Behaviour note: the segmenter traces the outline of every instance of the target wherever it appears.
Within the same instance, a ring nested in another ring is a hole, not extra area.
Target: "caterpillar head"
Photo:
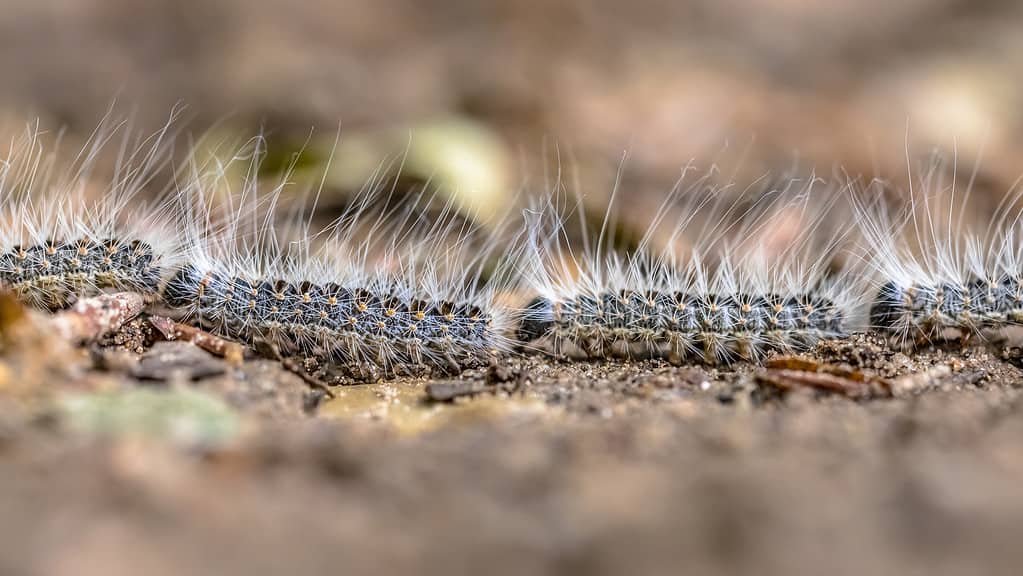
[[[880,288],[870,308],[870,321],[873,328],[881,330],[892,330],[906,314],[906,308],[905,304],[907,297],[906,290],[894,282],[889,281]]]
[[[180,268],[167,283],[162,291],[164,300],[170,307],[183,307],[196,306],[202,294],[204,275],[194,266],[189,264]]]
[[[553,303],[544,297],[537,297],[527,305],[520,320],[516,334],[519,341],[523,343],[533,342],[551,333],[554,325]]]

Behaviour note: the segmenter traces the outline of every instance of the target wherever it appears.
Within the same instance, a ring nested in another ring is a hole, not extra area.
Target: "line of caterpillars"
[[[386,286],[352,289],[336,284],[292,283],[280,280],[251,281],[201,273],[190,265],[178,269],[161,291],[163,272],[160,258],[146,241],[81,237],[70,241],[49,240],[34,246],[16,246],[0,255],[0,283],[27,303],[52,310],[67,307],[78,298],[101,290],[128,290],[162,296],[168,305],[189,310],[197,321],[244,340],[263,335],[293,352],[324,355],[336,361],[368,361],[384,366],[407,363],[431,365],[451,370],[478,362],[478,351],[491,349],[495,339],[490,314],[475,305],[407,296],[408,291]],[[843,314],[830,299],[810,293],[795,295],[695,295],[682,292],[623,290],[575,296],[555,301],[537,297],[521,315],[515,335],[522,344],[550,337],[557,347],[566,340],[590,356],[600,356],[618,344],[625,344],[624,355],[657,355],[677,364],[693,360],[716,364],[737,359],[756,360],[769,350],[804,350],[822,339],[845,337],[848,331]],[[971,333],[1023,322],[1023,277],[1003,273],[995,280],[978,278],[962,284],[885,283],[871,301],[870,324],[874,330],[903,335],[910,331],[928,339],[949,328]]]

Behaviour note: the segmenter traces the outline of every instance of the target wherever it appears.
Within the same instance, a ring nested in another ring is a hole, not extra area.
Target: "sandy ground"
[[[468,574],[586,573],[925,574],[1015,573],[1023,552],[1015,543],[1023,522],[1023,406],[1015,351],[953,345],[905,356],[874,338],[859,336],[848,341],[824,343],[800,363],[775,361],[773,371],[743,365],[727,370],[669,366],[660,362],[558,363],[541,357],[513,356],[453,380],[413,379],[337,388],[328,399],[274,361],[248,358],[239,368],[181,342],[160,342],[141,353],[89,350],[86,371],[28,394],[10,376],[19,365],[8,354],[0,427],[0,535],[5,543],[0,574],[238,574],[306,572]],[[69,398],[133,398],[88,412]],[[123,414],[147,410],[148,418],[133,420]],[[139,346],[129,333],[114,340]]]

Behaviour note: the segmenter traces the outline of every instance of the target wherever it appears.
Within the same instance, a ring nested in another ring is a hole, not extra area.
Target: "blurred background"
[[[636,0],[626,3],[614,0],[342,0],[202,0],[36,0],[5,3],[0,15],[1,113],[8,125],[39,117],[45,125],[88,134],[116,97],[119,107],[134,110],[140,127],[155,130],[176,103],[186,104],[189,133],[213,131],[243,138],[263,129],[270,137],[269,168],[280,167],[294,150],[305,149],[302,166],[314,173],[325,165],[340,125],[343,137],[328,179],[328,188],[357,189],[389,158],[406,153],[404,174],[449,183],[484,198],[551,185],[551,166],[569,167],[573,184],[589,194],[608,194],[622,165],[623,193],[643,205],[646,191],[666,191],[687,162],[724,162],[750,174],[786,169],[794,163],[828,174],[839,164],[850,173],[902,178],[910,162],[936,151],[971,166],[983,156],[978,182],[1003,193],[1019,175],[1023,57],[1023,4],[1004,0]]]

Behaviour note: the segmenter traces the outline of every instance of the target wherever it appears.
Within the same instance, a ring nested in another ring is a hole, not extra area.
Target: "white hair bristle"
[[[688,166],[635,249],[624,251],[614,249],[613,226],[614,196],[596,239],[583,238],[583,249],[571,245],[566,234],[565,210],[550,203],[544,209],[533,211],[529,235],[533,246],[527,276],[536,297],[523,313],[518,336],[533,346],[560,356],[613,357],[660,357],[674,363],[726,364],[736,360],[760,361],[771,351],[786,353],[806,350],[822,339],[841,338],[862,325],[861,292],[857,274],[849,269],[831,270],[851,226],[829,229],[833,200],[818,201],[819,179],[782,179],[778,187],[765,186],[766,177],[745,188],[715,185],[716,169],[700,173]],[[661,249],[653,245],[658,237],[667,237]]]
[[[977,172],[976,166],[965,183],[961,182],[956,166],[935,161],[916,178],[911,174],[907,200],[901,207],[889,207],[891,187],[876,179],[863,186],[852,186],[865,263],[875,271],[870,317],[871,327],[890,336],[896,344],[905,349],[957,336],[964,342],[996,336],[1023,321],[1023,229],[1020,225],[1023,204],[1018,184],[993,212],[982,210],[970,199]]]
[[[174,110],[168,123],[156,133],[146,137],[134,135],[125,122],[104,118],[77,156],[67,157],[59,149],[59,135],[51,145],[37,124],[29,126],[21,137],[13,139],[4,160],[0,160],[0,286],[29,305],[50,310],[67,307],[79,298],[105,291],[134,291],[155,299],[163,271],[172,265],[179,248],[179,235],[169,229],[174,218],[169,204],[152,201],[141,194],[170,159],[170,127],[178,113]],[[109,175],[97,175],[99,160],[112,155],[115,160]]]
[[[508,349],[509,316],[494,301],[512,266],[499,264],[493,269],[499,233],[485,232],[461,217],[439,196],[422,192],[397,207],[388,207],[394,191],[372,181],[356,198],[353,205],[327,229],[313,233],[299,215],[279,219],[282,185],[260,193],[257,174],[264,144],[260,137],[229,163],[194,169],[182,191],[185,220],[195,223],[186,231],[186,261],[166,284],[164,301],[207,329],[253,345],[270,344],[282,355],[312,358],[355,380],[431,371],[454,372],[485,362],[494,352]],[[231,185],[228,165],[240,162],[249,164],[241,189],[225,194],[228,206],[219,218],[211,206],[217,190]]]

